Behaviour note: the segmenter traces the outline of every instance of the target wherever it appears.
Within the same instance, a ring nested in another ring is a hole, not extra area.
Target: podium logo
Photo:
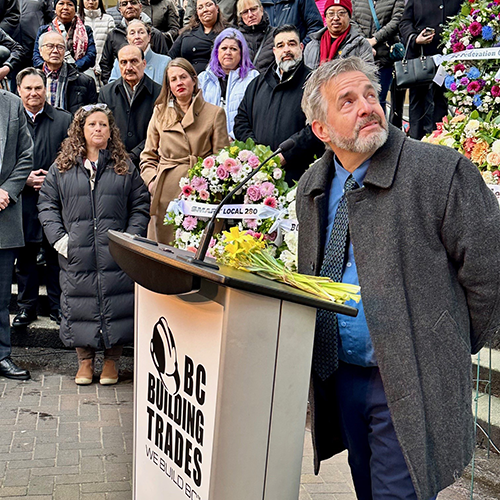
[[[170,394],[175,395],[179,391],[180,385],[180,376],[178,368],[177,354],[174,336],[165,318],[161,317],[155,325],[153,329],[153,333],[150,345],[150,350],[153,363],[158,371],[159,377],[164,387]]]

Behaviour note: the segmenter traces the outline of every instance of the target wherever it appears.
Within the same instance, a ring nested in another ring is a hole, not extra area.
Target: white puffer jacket
[[[108,14],[101,14],[101,9],[92,10],[84,9],[85,15],[85,25],[91,27],[93,32],[97,53],[95,70],[100,74],[99,65],[105,41],[108,34],[111,30],[115,28],[115,23],[112,16]]]

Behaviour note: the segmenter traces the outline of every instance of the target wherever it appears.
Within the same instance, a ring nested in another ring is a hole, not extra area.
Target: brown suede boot
[[[92,383],[93,379],[93,359],[84,359],[78,362],[80,363],[79,368],[75,378],[75,383],[78,385],[88,385]]]
[[[112,385],[118,383],[118,372],[115,361],[108,359],[104,359],[103,364],[103,369],[100,378],[100,385]]]

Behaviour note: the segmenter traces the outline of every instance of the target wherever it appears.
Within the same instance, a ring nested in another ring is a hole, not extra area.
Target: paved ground
[[[46,375],[39,371],[32,371],[33,381],[17,382],[0,378],[0,499],[49,500],[131,500],[133,385],[130,379],[111,387],[103,387],[98,384],[78,388],[70,375]],[[322,465],[320,476],[314,476],[312,466],[312,453],[309,431],[305,435],[303,470],[299,500],[356,500],[345,453],[333,458]],[[467,480],[440,494],[440,500],[465,500],[469,498]],[[499,498],[474,495],[478,499]]]

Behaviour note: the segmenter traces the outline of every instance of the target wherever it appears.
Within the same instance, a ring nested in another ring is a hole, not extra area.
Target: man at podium
[[[360,284],[362,299],[356,319],[319,310],[317,317],[312,369],[311,402],[316,474],[322,461],[346,448],[358,499],[431,499],[456,479],[470,461],[474,446],[473,421],[471,407],[471,353],[477,353],[500,326],[500,278],[497,261],[500,254],[500,215],[498,202],[473,164],[453,149],[414,141],[387,122],[377,97],[380,87],[374,66],[355,57],[328,62],[318,68],[306,84],[302,107],[315,135],[328,146],[327,151],[300,179],[297,197],[297,211],[300,225],[309,231],[299,233],[299,272],[329,276],[334,280]]]

